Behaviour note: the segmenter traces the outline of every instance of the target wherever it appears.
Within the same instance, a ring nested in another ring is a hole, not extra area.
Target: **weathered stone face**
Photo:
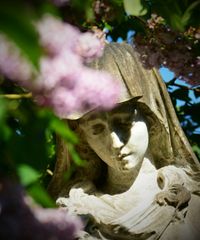
[[[85,137],[87,141],[91,147],[102,160],[111,167],[121,172],[126,171],[131,169],[141,164],[148,145],[148,132],[147,127],[144,121],[135,108],[129,101],[125,103],[121,104],[110,112],[92,112],[85,115],[82,119],[80,126],[84,133]]]

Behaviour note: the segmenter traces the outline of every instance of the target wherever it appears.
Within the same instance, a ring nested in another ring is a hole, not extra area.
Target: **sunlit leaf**
[[[37,181],[38,180],[40,176],[39,172],[34,169],[31,166],[23,164],[21,165],[19,165],[17,171],[20,178],[21,183],[25,186],[26,186],[32,183]]]
[[[45,133],[47,142],[47,145],[48,157],[51,158],[55,157],[56,152],[55,147],[55,141],[52,131],[49,131],[51,130],[47,128]]]
[[[27,189],[29,190],[27,190],[29,194],[36,202],[40,204],[44,207],[55,207],[55,203],[54,202],[43,187],[38,183],[32,185]]]
[[[105,28],[110,31],[112,31],[112,29],[113,27],[106,22],[104,24],[104,28]]]
[[[193,145],[195,146],[192,146],[193,151],[200,157],[200,149],[197,145]]]
[[[146,14],[147,13],[147,9],[142,5],[141,0],[124,0],[124,7],[127,14],[135,16],[141,16]]]
[[[94,13],[92,7],[88,7],[87,9],[86,7],[86,17],[87,21],[90,21],[94,20]]]
[[[78,139],[76,135],[74,133],[68,126],[66,122],[62,121],[61,120],[57,118],[53,118],[50,123],[50,128],[62,137],[68,141],[74,144],[78,143]]]

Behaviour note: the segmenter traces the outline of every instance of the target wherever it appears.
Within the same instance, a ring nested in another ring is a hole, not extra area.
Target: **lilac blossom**
[[[103,51],[102,52],[103,47],[104,47],[102,43],[95,35],[95,34],[89,32],[85,32],[87,33],[84,33],[78,38],[75,49],[76,53],[77,53],[81,56],[86,59],[90,59],[90,60],[94,58],[99,57],[102,55]]]
[[[119,88],[110,75],[97,70],[93,70],[83,65],[85,60],[91,60],[96,57],[101,57],[103,50],[103,45],[101,40],[97,38],[95,34],[89,33],[81,33],[75,28],[54,18],[47,15],[43,19],[37,26],[39,30],[41,43],[48,51],[51,55],[41,60],[41,73],[36,84],[40,91],[35,93],[36,98],[40,104],[52,107],[55,113],[60,117],[65,118],[74,112],[78,112],[82,110],[98,108],[96,107],[108,108],[112,107],[117,101],[119,92]],[[40,92],[42,88],[44,92]]]
[[[52,58],[48,57],[43,57],[40,62],[40,67],[41,71],[36,80],[36,87],[41,89],[41,87],[45,91],[56,87],[59,85],[65,86],[67,88],[71,88],[73,84],[74,86],[76,83],[74,79],[77,74],[78,76],[78,69],[82,68],[82,64],[80,58],[76,55],[69,51],[70,52],[65,52],[58,55]]]
[[[94,109],[95,108],[99,108],[110,109],[117,102],[119,90],[119,85],[115,83],[111,75],[106,72],[102,71],[98,71],[91,69],[87,68],[80,74],[79,79],[79,84],[76,89],[80,89],[79,94],[79,96],[82,100],[83,98],[82,102]],[[84,102],[84,96],[86,92],[87,94],[87,100],[86,98]]]
[[[62,209],[44,209],[38,206],[35,206],[25,194],[21,186],[10,181],[6,179],[0,179],[0,239],[19,240],[41,240],[45,239],[68,240],[73,240],[78,235],[82,228],[82,223],[78,217],[72,216],[68,214],[66,210]]]
[[[35,217],[41,225],[43,227],[44,231],[48,232],[48,235],[56,237],[56,239],[64,240],[75,239],[75,238],[79,233],[83,225],[81,221],[78,217],[69,214],[66,210],[62,208],[58,209],[44,209],[40,207],[36,207],[31,209]]]
[[[25,82],[29,79],[31,78],[33,70],[30,63],[27,60],[21,53],[14,43],[9,40],[5,35],[1,34],[0,35],[0,73],[8,77],[9,79],[17,81],[20,80],[21,82]]]
[[[75,111],[75,112],[80,109],[80,107],[81,99],[78,98],[77,93],[76,91],[70,91],[63,87],[58,87],[53,90],[49,96],[50,96],[49,100],[53,109],[56,114],[57,115],[62,118],[67,118],[68,116],[69,115]]]
[[[97,36],[97,35],[90,32],[82,33],[76,28],[66,23],[61,22],[60,20],[53,17],[49,15],[45,15],[42,19],[36,26],[39,32],[41,45],[46,49],[48,53],[53,54],[59,54],[65,51],[75,51],[75,53],[84,59],[84,58],[88,59],[92,59],[96,57],[100,57],[102,54],[104,45],[101,40]]]
[[[66,118],[74,112],[78,112],[90,110],[95,108],[99,108],[108,109],[114,106],[118,99],[119,85],[114,83],[114,81],[111,76],[107,73],[102,71],[98,71],[84,67],[79,69],[78,74],[70,75],[65,78],[62,77],[57,83],[57,87],[50,89],[47,94],[35,92],[35,97],[37,101],[40,105],[48,106],[52,108],[57,115],[62,118]]]
[[[48,99],[51,101],[51,105],[58,116],[62,118],[66,118],[74,112],[78,112],[91,110],[96,108],[107,109],[112,108],[117,101],[118,96],[119,86],[113,83],[112,77],[108,74],[104,72],[100,72],[87,68],[83,68],[79,75],[75,85],[73,89],[68,90],[62,87],[56,88],[51,92],[51,97]]]
[[[57,115],[62,118],[66,118],[75,112],[87,111],[96,108],[112,108],[117,101],[119,93],[119,87],[112,77],[107,73],[97,70],[89,69],[84,63],[102,55],[103,48],[103,44],[101,40],[97,38],[95,34],[89,33],[82,33],[76,28],[49,15],[45,15],[40,22],[35,25],[38,30],[42,47],[46,50],[46,54],[40,59],[40,71],[35,76],[34,81],[31,81],[32,72],[30,68],[26,68],[30,65],[20,57],[20,51],[16,48],[10,52],[8,47],[0,47],[0,51],[4,53],[0,58],[0,71],[7,77],[18,82],[21,86],[25,87],[32,92],[35,99],[38,104],[52,108]],[[7,46],[7,40],[0,38],[0,46]]]
[[[71,24],[64,23],[58,19],[49,15],[45,15],[36,25],[36,27],[39,33],[41,45],[51,54],[58,54],[62,52],[67,50],[73,49],[75,44],[74,44],[80,35],[80,31],[76,28],[70,25]]]

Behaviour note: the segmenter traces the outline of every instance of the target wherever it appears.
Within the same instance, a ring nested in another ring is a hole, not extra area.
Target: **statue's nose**
[[[112,143],[112,147],[115,148],[119,148],[119,149],[123,147],[124,143],[120,141],[120,139],[118,135],[114,132],[112,132],[111,135]]]

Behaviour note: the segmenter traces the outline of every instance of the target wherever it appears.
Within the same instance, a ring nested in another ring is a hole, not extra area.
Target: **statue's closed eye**
[[[105,125],[100,123],[96,124],[92,126],[92,131],[93,135],[97,135],[101,133],[105,130]]]

